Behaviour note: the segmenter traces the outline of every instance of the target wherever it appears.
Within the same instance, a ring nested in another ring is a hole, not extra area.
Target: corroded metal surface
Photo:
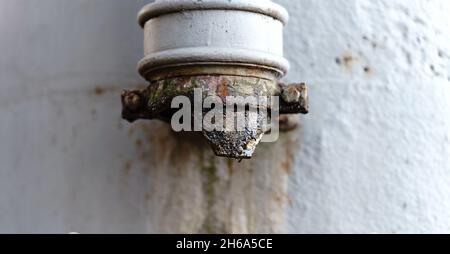
[[[279,84],[280,108],[280,114],[307,114],[309,111],[309,102],[308,89],[305,83],[298,84],[293,84],[289,85]]]
[[[249,77],[215,75],[206,75],[202,76],[178,77],[164,79],[152,82],[146,89],[137,91],[124,91],[122,97],[122,101],[124,108],[123,113],[123,117],[131,122],[140,119],[151,119],[170,120],[171,116],[170,112],[172,100],[178,96],[186,96],[193,99],[195,89],[201,89],[203,92],[202,97],[213,96],[218,96],[225,104],[228,96],[241,96],[245,97],[250,96],[262,97],[267,96],[275,96],[279,91],[279,89],[274,81],[264,79]],[[250,105],[256,107],[257,105]]]
[[[259,144],[263,136],[266,131],[264,122],[267,116],[261,112],[258,114],[254,125],[246,125],[243,129],[238,131],[234,130],[226,131],[209,131],[203,130],[203,135],[208,141],[216,155],[222,157],[229,157],[239,159],[248,159],[252,157],[258,144]],[[244,117],[246,122],[250,122],[248,114]],[[237,117],[235,113],[231,119],[236,122]],[[229,117],[224,112],[223,117],[225,118]]]
[[[280,96],[280,114],[307,114],[309,110],[307,86],[303,83],[299,84],[285,85],[283,84],[275,85],[273,81],[250,77],[228,76],[212,75],[208,76],[176,77],[152,82],[145,90],[126,91],[122,92],[123,118],[131,122],[141,119],[158,119],[166,121],[170,119],[170,108],[173,97],[183,95],[189,97],[193,97],[194,89],[198,88],[203,90],[203,96],[217,96],[225,102],[228,96]]]
[[[271,112],[276,111],[281,114],[289,114],[308,113],[308,96],[306,84],[283,85],[274,80],[257,77],[259,73],[255,72],[253,76],[225,75],[212,75],[178,76],[164,78],[153,81],[146,89],[135,91],[124,91],[122,95],[123,113],[123,118],[131,122],[141,119],[157,119],[170,122],[175,111],[171,107],[172,100],[178,96],[187,96],[193,103],[195,89],[202,89],[202,101],[208,96],[214,96],[220,98],[224,105],[228,104],[227,99],[231,97],[235,98],[239,96],[243,98],[251,96],[270,99],[273,95],[280,98],[279,108],[272,108],[270,104],[261,104],[256,101],[245,101],[245,105],[237,105],[243,107],[253,108],[258,111],[257,120],[253,126],[247,126],[242,130],[207,131],[203,129],[203,134],[210,144],[216,155],[240,159],[251,158],[264,133],[271,129],[264,124],[271,118]],[[224,123],[230,117],[236,121],[236,113],[231,117],[225,108],[222,112]],[[285,130],[291,128],[293,124],[287,123],[283,117],[284,126],[280,129]],[[245,113],[245,121],[249,123],[249,111]],[[203,116],[208,112],[204,111]]]

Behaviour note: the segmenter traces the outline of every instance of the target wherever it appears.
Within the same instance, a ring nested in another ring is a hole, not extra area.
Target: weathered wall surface
[[[142,33],[136,22],[136,13],[147,1],[95,0],[28,0],[24,1],[0,0],[0,233],[63,233],[73,231],[88,233],[254,232],[337,233],[450,232],[450,43],[450,1],[426,0],[278,1],[291,12],[291,20],[286,29],[286,54],[293,67],[286,81],[308,81],[311,91],[311,114],[301,118],[302,128],[283,136],[277,144],[265,144],[258,149],[255,159],[240,163],[214,157],[206,145],[195,136],[182,137],[171,133],[165,124],[141,122],[132,126],[120,120],[120,89],[145,85],[134,68],[142,55]]]
[[[288,6],[292,16],[286,35],[288,57],[294,65],[287,80],[305,79],[311,84],[311,114],[304,119],[304,130],[302,148],[297,154],[294,174],[291,178],[290,194],[294,199],[288,218],[289,231],[300,232],[356,232],[360,233],[381,232],[448,232],[450,228],[450,84],[450,18],[450,2],[437,0],[429,1],[388,0],[320,1],[279,1]]]

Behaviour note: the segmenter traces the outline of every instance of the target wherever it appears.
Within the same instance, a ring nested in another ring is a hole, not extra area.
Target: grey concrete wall
[[[422,1],[400,0],[325,0],[277,1],[291,12],[291,20],[286,29],[286,54],[293,67],[285,81],[308,81],[311,91],[311,114],[301,118],[302,128],[282,136],[278,144],[261,146],[254,160],[241,163],[215,158],[206,146],[194,137],[180,137],[171,133],[166,125],[159,123],[141,123],[130,125],[120,120],[120,89],[145,85],[136,72],[136,64],[142,56],[142,33],[136,22],[136,12],[147,2],[136,0],[0,0],[0,233],[65,233],[73,231],[84,233],[225,232],[359,233],[450,232],[450,17],[450,2],[443,0]]]

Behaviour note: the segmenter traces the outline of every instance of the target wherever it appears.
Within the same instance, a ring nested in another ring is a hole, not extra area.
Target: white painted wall
[[[447,0],[326,0],[276,1],[290,10],[291,20],[286,29],[285,53],[293,65],[286,81],[308,81],[311,91],[311,114],[302,118],[303,128],[284,136],[278,144],[262,146],[256,160],[240,164],[214,158],[204,146],[197,147],[168,133],[166,126],[158,123],[142,123],[132,126],[120,121],[120,89],[144,85],[135,68],[142,55],[142,32],[136,22],[136,12],[148,1],[134,0],[0,0],[0,233],[63,233],[75,231],[84,233],[225,232],[362,233],[410,233],[450,231],[450,6]]]
[[[450,2],[443,0],[422,1],[398,0],[358,0],[348,1],[314,0],[292,1],[278,1],[288,6],[292,17],[286,36],[288,57],[294,67],[287,80],[305,79],[311,85],[311,114],[304,118],[304,141],[296,159],[296,168],[291,179],[290,194],[294,200],[288,216],[288,227],[291,232],[355,232],[359,233],[382,232],[390,233],[407,232],[450,232],[450,15]],[[341,65],[336,64],[335,58],[340,59]]]

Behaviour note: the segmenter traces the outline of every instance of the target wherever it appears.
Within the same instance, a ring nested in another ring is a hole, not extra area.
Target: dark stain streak
[[[284,160],[281,164],[283,171],[284,171],[289,174],[292,173],[293,165],[295,160],[295,156],[292,150],[287,150],[287,152],[286,156]]]
[[[256,181],[258,173],[265,174],[271,171],[275,174],[286,175],[294,170],[296,155],[300,148],[301,127],[292,132],[280,134],[280,141],[273,144],[262,144],[253,160],[243,161],[241,165],[231,159],[218,158],[211,152],[208,144],[200,134],[190,133],[175,133],[170,130],[170,125],[157,122],[140,122],[131,127],[129,132],[131,143],[135,146],[137,155],[143,155],[144,161],[138,163],[140,171],[141,166],[150,181],[162,181],[176,189],[178,181],[186,179],[186,175],[191,175],[186,170],[198,170],[201,178],[200,189],[204,195],[203,206],[205,214],[203,222],[198,230],[199,233],[232,233],[228,225],[223,223],[222,214],[218,208],[231,212],[234,204],[224,203],[222,197],[232,194],[231,187],[235,188],[234,181],[240,182],[242,177],[249,177],[249,183]],[[292,200],[284,191],[276,189],[279,184],[268,178],[268,182],[258,188],[259,193],[268,197],[262,202],[270,202],[272,197],[275,201],[275,212],[285,206],[294,204]],[[157,197],[161,195],[160,191],[151,189],[140,195],[151,206],[165,206],[171,202],[161,204]],[[247,204],[242,205],[245,212],[252,212],[254,200],[249,200]],[[125,163],[124,175],[131,175],[132,161]],[[222,172],[231,175],[228,177],[223,176]],[[244,185],[241,192],[248,190]],[[173,220],[183,221],[180,217]],[[256,203],[255,208],[261,207]],[[242,174],[247,169],[248,173]],[[170,209],[169,205],[164,209]]]
[[[97,96],[101,96],[105,94],[106,90],[103,88],[99,86],[98,86],[94,88],[94,94]]]
[[[116,93],[120,91],[121,91],[121,86],[115,85],[97,85],[89,92],[95,96],[102,96],[107,94],[108,93]],[[137,88],[146,87],[141,84],[137,84],[135,85],[131,85],[127,87],[135,87]]]
[[[141,149],[143,145],[143,143],[141,139],[137,139],[135,142],[135,146],[137,149]]]
[[[232,159],[227,159],[228,172],[230,176],[233,175],[234,171],[234,160]]]
[[[347,67],[348,66],[355,60],[353,56],[349,55],[345,55],[343,58],[344,63]]]
[[[372,75],[373,73],[373,69],[368,66],[365,66],[367,67],[363,67],[365,68],[363,69],[366,74],[368,75]]]
[[[125,160],[123,171],[125,176],[128,177],[129,177],[132,169],[133,162],[131,160],[127,160],[126,162]]]

